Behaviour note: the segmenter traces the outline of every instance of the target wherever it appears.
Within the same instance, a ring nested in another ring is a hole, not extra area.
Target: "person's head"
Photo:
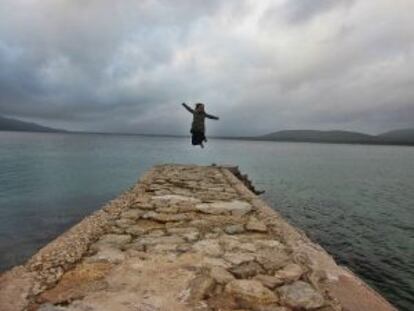
[[[196,111],[199,112],[204,112],[204,104],[202,103],[196,103],[195,108]]]

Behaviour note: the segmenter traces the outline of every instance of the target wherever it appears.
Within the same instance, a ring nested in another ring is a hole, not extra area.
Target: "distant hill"
[[[67,132],[64,130],[51,128],[39,125],[35,123],[26,122],[15,119],[9,118],[4,117],[0,116],[0,131],[20,131],[41,132]]]
[[[265,135],[255,137],[252,139],[259,140],[281,141],[300,142],[308,142],[331,143],[347,143],[370,144],[391,144],[414,145],[414,129],[402,129],[384,133],[379,135],[370,135],[358,132],[334,130],[330,131],[310,130],[285,130],[272,133]]]
[[[414,128],[410,128],[412,129],[402,129],[390,131],[379,135],[377,137],[383,140],[393,142],[408,142],[414,144]]]
[[[280,131],[261,136],[258,138],[266,140],[285,141],[289,141],[312,142],[329,142],[334,143],[338,142],[347,143],[357,143],[372,142],[375,140],[375,136],[370,135],[356,132],[335,130],[331,131],[309,130],[283,130],[285,131]]]

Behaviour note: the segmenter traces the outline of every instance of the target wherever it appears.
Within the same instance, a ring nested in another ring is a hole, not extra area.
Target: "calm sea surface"
[[[188,139],[155,137],[76,134],[51,134],[0,132],[0,271],[23,262],[43,245],[120,193],[135,183],[139,176],[153,165],[159,163],[238,164],[243,172],[248,174],[258,189],[266,190],[264,199],[292,223],[306,232],[310,237],[328,250],[339,262],[348,266],[402,310],[414,310],[414,147],[288,143],[235,141],[210,139],[205,150],[190,146]]]

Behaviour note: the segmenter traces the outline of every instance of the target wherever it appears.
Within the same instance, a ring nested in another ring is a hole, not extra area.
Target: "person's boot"
[[[200,144],[201,149],[202,148],[204,148],[204,146],[202,142]]]

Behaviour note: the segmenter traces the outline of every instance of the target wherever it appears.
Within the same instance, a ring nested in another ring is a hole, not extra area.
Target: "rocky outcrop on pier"
[[[144,176],[138,184],[99,211],[87,218],[34,255],[26,265],[14,268],[0,277],[0,310],[78,311],[187,310],[229,310],[278,311],[301,310],[375,310],[394,310],[389,304],[348,271],[338,266],[324,250],[287,223],[244,185],[230,170],[218,166],[206,167],[183,165],[161,165],[155,167]],[[370,297],[366,303],[363,299],[357,302],[350,298],[355,293]],[[343,287],[344,280],[350,284]]]

